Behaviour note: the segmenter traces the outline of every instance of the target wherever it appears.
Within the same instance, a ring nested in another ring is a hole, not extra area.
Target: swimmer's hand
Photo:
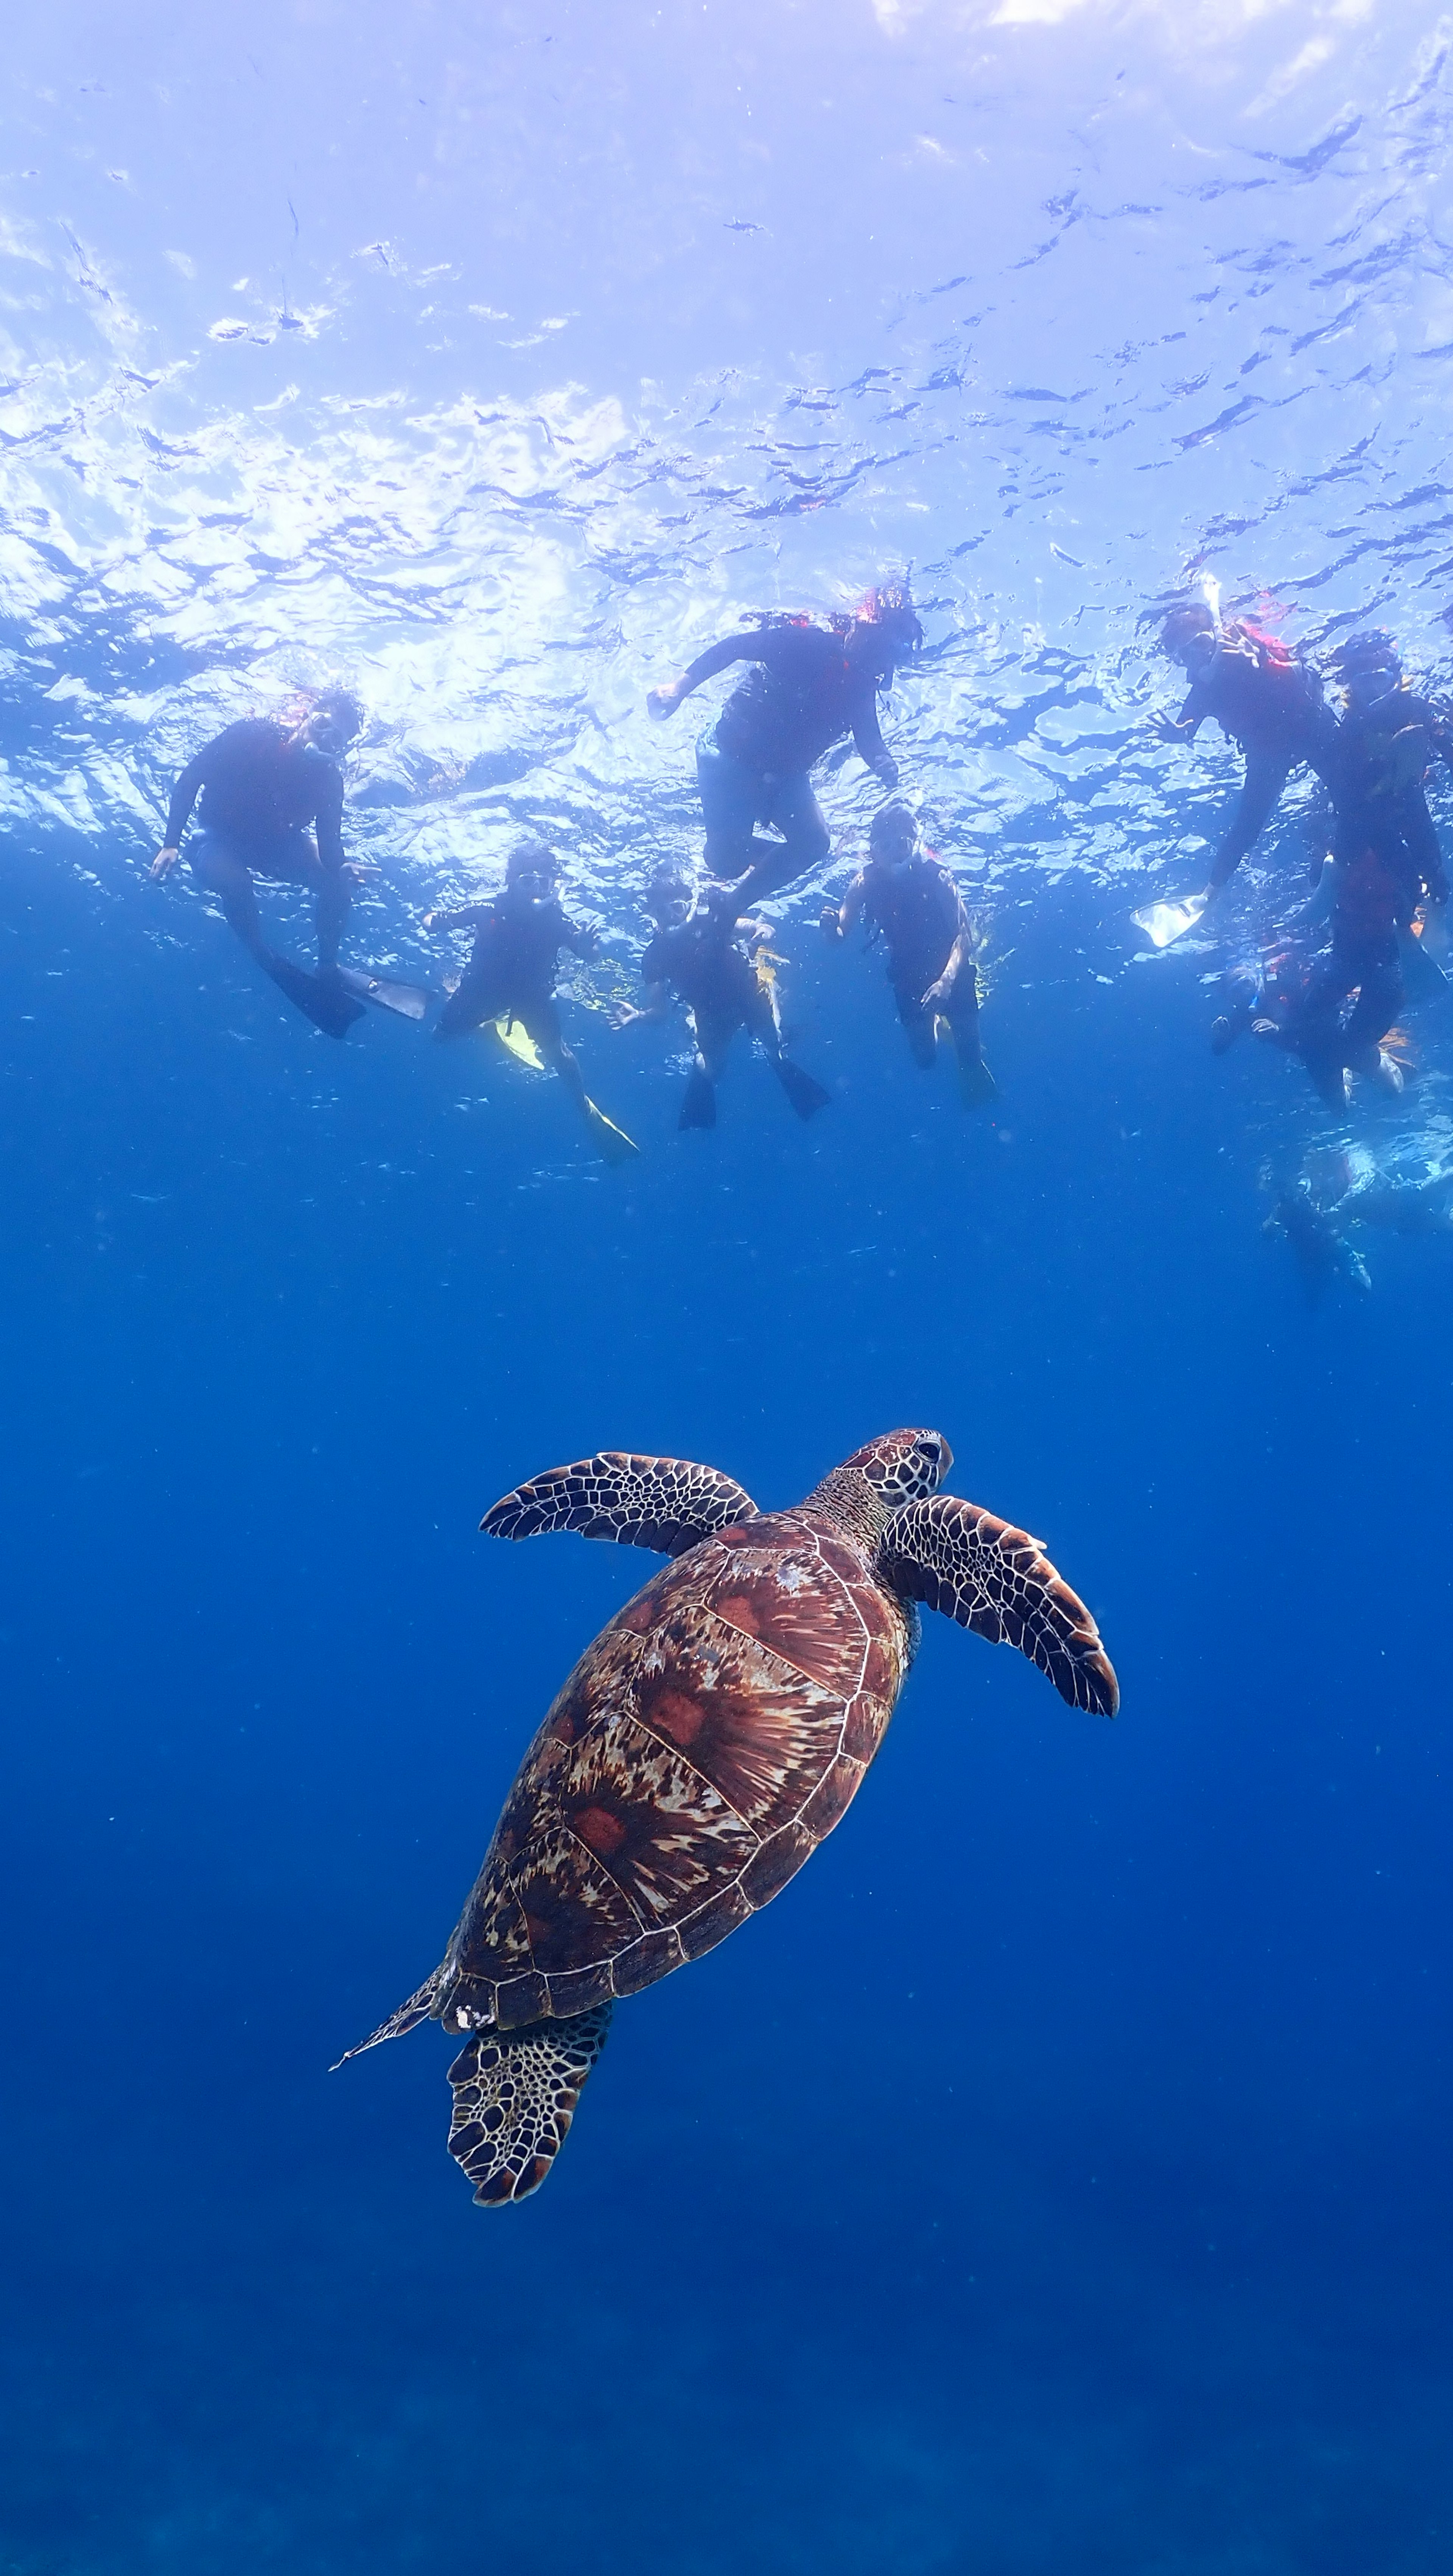
[[[647,714],[655,721],[664,721],[676,712],[688,691],[684,675],[648,691],[646,701]]]
[[[1153,739],[1166,743],[1179,743],[1189,739],[1194,730],[1193,726],[1166,711],[1161,711],[1152,715],[1148,720],[1147,728]]]
[[[149,873],[152,881],[159,882],[165,879],[177,863],[180,854],[177,847],[169,845],[160,849],[152,861]]]
[[[339,876],[348,883],[363,884],[377,880],[381,874],[381,868],[374,863],[355,861],[344,861],[338,871]]]
[[[928,987],[921,996],[919,1007],[924,1011],[935,1012],[945,1008],[947,998],[942,980],[937,980]]]
[[[889,792],[895,791],[899,783],[899,769],[892,757],[885,752],[882,757],[875,760],[870,764],[874,773]]]
[[[844,935],[841,919],[840,909],[835,903],[825,903],[820,916],[820,925],[823,935],[832,942],[841,941]]]

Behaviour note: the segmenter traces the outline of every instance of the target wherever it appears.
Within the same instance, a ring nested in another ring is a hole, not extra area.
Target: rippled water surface
[[[1450,681],[1453,23],[1403,1],[1114,7],[1101,0],[574,0],[558,8],[265,0],[246,11],[63,5],[10,36],[0,149],[0,955],[5,971],[6,2057],[2,2576],[241,2576],[241,2570],[912,2570],[912,2576],[1435,2576],[1450,2554],[1446,1625],[1452,1239],[1366,1232],[1372,1291],[1305,1304],[1268,1195],[1304,1168],[1421,1179],[1453,1162],[1453,1010],[1409,1014],[1407,1094],[1332,1118],[1277,1050],[1209,1056],[1210,984],[1256,942],[1306,867],[1309,787],[1294,786],[1217,931],[1153,956],[1130,910],[1199,880],[1239,763],[1215,729],[1172,751],[1145,724],[1178,695],[1154,642],[1165,601],[1198,582],[1323,659],[1347,631],[1385,624],[1435,694]],[[481,1509],[524,1474],[606,1444],[713,1459],[775,1506],[891,1422],[941,1422],[960,1490],[1044,1533],[1099,1617],[1125,1689],[1113,1730],[1062,1709],[1031,1670],[937,1623],[853,1816],[760,1925],[624,2010],[549,2190],[520,2211],[478,2213],[446,2155],[439,2035],[324,2073],[436,1958],[522,1748],[568,1664],[648,1564],[568,1539],[514,1554],[474,1535]],[[878,788],[850,751],[823,772],[833,866],[772,907],[787,1023],[833,1104],[803,1129],[743,1048],[713,1137],[677,1135],[684,1035],[610,1025],[636,983],[646,879],[700,849],[690,718],[651,726],[644,691],[754,610],[839,609],[907,566],[928,640],[883,715],[905,783],[980,923],[996,1111],[973,1119],[907,1059],[876,961],[825,950],[815,916],[860,853]],[[605,944],[566,1006],[587,1081],[643,1147],[628,1173],[589,1160],[552,1084],[376,1015],[340,1049],[285,1012],[188,875],[147,882],[176,772],[221,724],[341,677],[369,710],[347,770],[349,850],[374,865],[349,952],[439,981],[425,910],[493,884],[522,825],[545,831]]]

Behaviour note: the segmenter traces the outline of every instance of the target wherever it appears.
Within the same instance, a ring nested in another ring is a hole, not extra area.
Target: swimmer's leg
[[[893,988],[899,1017],[915,1062],[922,1070],[932,1070],[936,1064],[938,1049],[936,1012],[924,1007],[921,994],[908,986],[895,984]]]
[[[204,831],[195,834],[189,849],[189,863],[198,881],[217,896],[229,926],[252,957],[265,964],[270,953],[262,934],[260,914],[252,872],[239,851],[219,833]]]

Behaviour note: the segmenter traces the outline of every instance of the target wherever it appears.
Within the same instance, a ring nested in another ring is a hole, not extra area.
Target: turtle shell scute
[[[885,1730],[909,1657],[905,1613],[830,1526],[806,1512],[746,1522],[661,1569],[595,1639],[564,1683],[523,1762],[449,1955],[455,1972],[440,2012],[450,2027],[482,2026],[481,1999],[494,1991],[502,2028],[550,2014],[573,2014],[639,1988],[707,1951],[777,1893],[844,1813]],[[468,1995],[469,2024],[458,2021],[455,1999]]]

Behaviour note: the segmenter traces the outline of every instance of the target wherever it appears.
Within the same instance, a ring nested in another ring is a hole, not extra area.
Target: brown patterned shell
[[[908,1613],[869,1576],[863,1560],[823,1516],[807,1508],[743,1521],[659,1571],[588,1647],[553,1704],[521,1767],[447,1956],[433,2010],[449,2028],[516,2027],[632,1993],[708,1950],[778,1892],[843,1815],[882,1739],[911,1656]]]

